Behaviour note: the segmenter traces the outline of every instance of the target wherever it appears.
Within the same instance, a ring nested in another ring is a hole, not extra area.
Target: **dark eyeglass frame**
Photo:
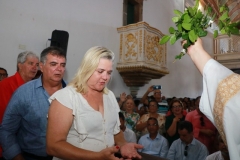
[[[182,105],[177,105],[179,106],[173,106],[171,107],[175,109],[176,108],[182,108]]]
[[[0,77],[7,77],[9,75],[7,74],[1,74],[0,72]]]
[[[201,126],[205,126],[204,118],[202,117],[200,117],[200,122]]]
[[[149,125],[151,124],[147,124],[148,127],[153,126],[154,126],[154,127],[158,125],[159,124],[154,123],[156,124]]]
[[[188,153],[187,148],[188,150],[188,146],[186,144],[184,151],[184,156],[186,156],[187,158]]]

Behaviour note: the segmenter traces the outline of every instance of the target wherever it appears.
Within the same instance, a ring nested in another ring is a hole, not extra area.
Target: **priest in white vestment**
[[[188,53],[191,58],[203,76],[203,91],[202,96],[199,107],[202,112],[213,122],[218,130],[224,142],[228,147],[231,160],[240,160],[240,98],[240,75],[234,73],[230,70],[212,59],[210,55],[203,49],[201,39],[198,39],[196,43],[188,48]]]

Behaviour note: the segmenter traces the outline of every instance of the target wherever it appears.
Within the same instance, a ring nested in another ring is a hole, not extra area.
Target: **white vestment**
[[[240,75],[234,73],[230,70],[217,62],[211,58],[204,67],[203,74],[203,91],[200,103],[200,110],[207,116],[209,120],[211,120],[218,130],[225,144],[227,144],[231,160],[240,160],[240,100]]]
[[[221,151],[216,151],[218,152],[215,152],[210,155],[206,157],[206,160],[224,160],[223,155],[222,157]]]

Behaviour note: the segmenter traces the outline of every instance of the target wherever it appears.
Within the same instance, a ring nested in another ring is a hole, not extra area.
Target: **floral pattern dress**
[[[140,133],[136,131],[136,125],[140,118],[140,115],[138,113],[134,112],[132,114],[128,113],[125,111],[121,111],[121,114],[122,112],[125,118],[126,124],[125,124],[127,128],[128,128],[134,131],[135,132],[137,137],[141,134]]]

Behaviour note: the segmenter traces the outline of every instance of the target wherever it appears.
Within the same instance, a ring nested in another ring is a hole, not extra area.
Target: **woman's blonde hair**
[[[113,63],[114,59],[114,53],[108,49],[104,47],[98,46],[96,46],[89,49],[84,56],[76,74],[75,75],[73,79],[70,83],[69,85],[71,85],[75,88],[77,92],[84,94],[87,92],[87,82],[96,69],[99,63],[100,59],[107,59],[112,61]],[[108,89],[105,87],[103,90],[104,93],[108,93]]]

